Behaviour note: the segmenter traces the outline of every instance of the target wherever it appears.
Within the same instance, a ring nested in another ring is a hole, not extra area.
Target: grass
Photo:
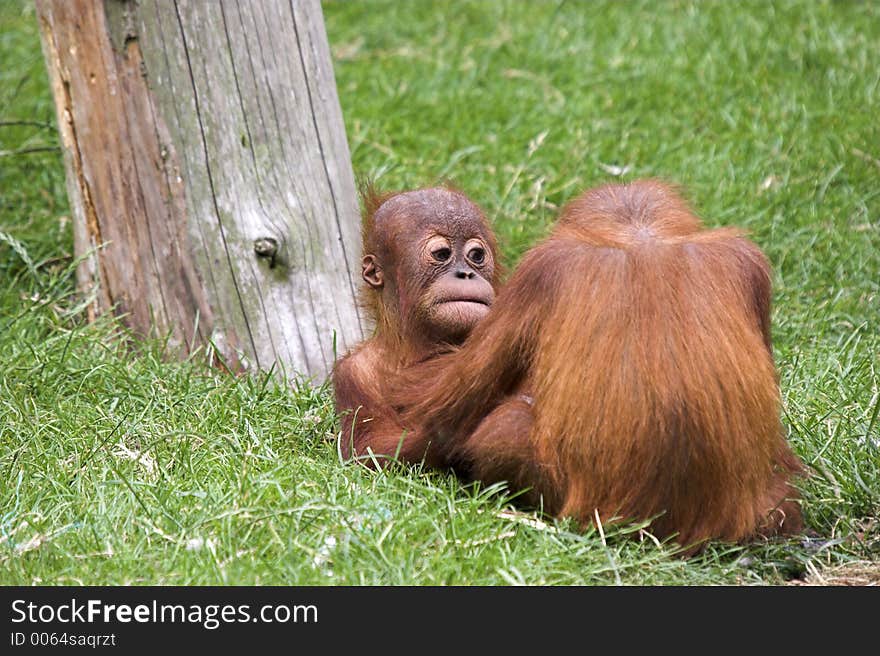
[[[703,554],[685,562],[629,527],[579,533],[569,524],[510,512],[511,498],[503,489],[465,488],[445,474],[400,468],[378,473],[340,464],[333,438],[337,429],[329,389],[223,376],[196,357],[182,363],[166,358],[163,341],[137,342],[111,317],[87,325],[74,290],[71,226],[51,101],[31,4],[0,3],[0,274],[0,584],[90,584],[778,584],[795,577],[814,582],[877,582],[880,577],[880,161],[880,11],[876,4],[851,2],[535,3],[522,0],[460,3],[326,2],[324,10],[355,169],[389,188],[406,188],[450,177],[481,203],[493,221],[510,264],[547,231],[560,205],[586,187],[615,178],[658,176],[681,183],[708,225],[734,224],[746,227],[774,263],[774,344],[784,398],[784,421],[795,449],[812,470],[801,486],[812,538],[740,547],[712,543]]]

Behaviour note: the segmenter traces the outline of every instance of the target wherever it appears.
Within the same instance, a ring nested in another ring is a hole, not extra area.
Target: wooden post
[[[324,379],[338,353],[360,339],[364,329],[356,306],[353,276],[359,266],[359,222],[355,186],[319,0],[36,0],[44,51],[54,94],[73,216],[76,255],[85,256],[77,274],[80,290],[95,297],[89,316],[113,308],[141,335],[167,335],[184,355],[200,344],[215,350],[233,368],[276,370]]]

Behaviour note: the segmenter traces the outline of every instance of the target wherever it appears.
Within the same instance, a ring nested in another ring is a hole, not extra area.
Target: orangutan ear
[[[367,254],[362,258],[362,277],[371,288],[378,290],[383,288],[384,284],[384,274],[380,266],[376,260],[375,256]]]

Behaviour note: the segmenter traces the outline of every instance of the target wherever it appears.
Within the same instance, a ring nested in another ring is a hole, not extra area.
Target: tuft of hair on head
[[[452,178],[447,177],[443,177],[436,180],[432,187],[446,190],[469,198],[469,197],[463,190],[461,186],[456,183]]]
[[[361,177],[357,182],[359,194],[363,208],[362,210],[361,233],[363,249],[364,253],[374,252],[376,248],[375,237],[375,215],[379,208],[389,199],[399,193],[398,191],[380,191],[371,178]]]

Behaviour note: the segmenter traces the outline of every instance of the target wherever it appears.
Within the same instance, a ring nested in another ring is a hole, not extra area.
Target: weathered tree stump
[[[78,271],[79,289],[94,296],[89,317],[112,308],[141,335],[167,335],[183,355],[204,344],[232,367],[270,369],[324,379],[338,352],[361,338],[363,329],[356,305],[353,277],[359,254],[357,196],[319,0],[260,0],[252,2],[189,0],[36,0],[45,57],[54,94],[73,216],[76,255],[85,257]]]

